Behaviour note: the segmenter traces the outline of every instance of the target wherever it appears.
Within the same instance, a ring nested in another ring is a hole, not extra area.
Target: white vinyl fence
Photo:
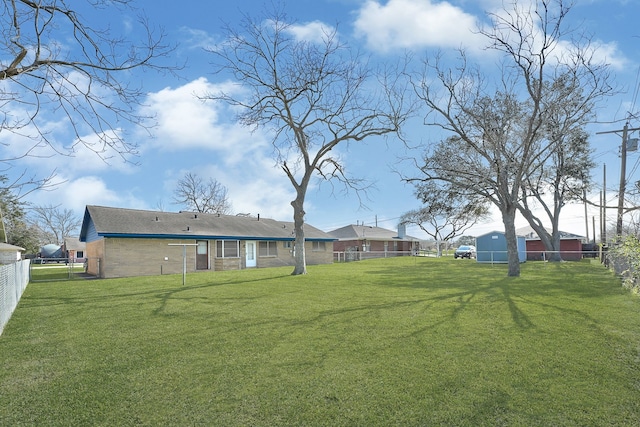
[[[30,260],[26,259],[12,264],[0,266],[0,335],[1,335],[13,312],[17,306],[20,299],[29,282],[29,270]]]

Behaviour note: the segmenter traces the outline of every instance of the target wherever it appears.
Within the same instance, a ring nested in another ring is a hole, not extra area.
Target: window
[[[293,248],[294,245],[292,241],[284,241],[283,243],[283,247],[287,249],[289,249]]]
[[[275,241],[260,241],[259,244],[259,256],[262,257],[273,257],[277,256],[277,245]]]
[[[325,251],[325,242],[323,241],[314,241],[312,247],[313,251]]]
[[[239,253],[239,240],[218,240],[216,243],[216,257],[221,258],[237,258]]]

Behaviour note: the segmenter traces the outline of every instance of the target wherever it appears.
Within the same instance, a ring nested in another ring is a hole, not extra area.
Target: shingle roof
[[[516,232],[518,235],[525,236],[526,239],[531,240],[539,240],[539,236],[531,226],[527,226],[517,229]],[[559,231],[560,237],[561,239],[565,239],[572,240],[578,239],[579,240],[584,239],[586,237],[575,234],[567,232]],[[551,233],[552,229],[546,228],[547,232]]]
[[[384,240],[390,241],[393,240],[403,240],[414,241],[419,239],[408,235],[403,238],[399,238],[399,232],[378,227],[362,225],[349,225],[329,232],[330,235],[333,236],[339,240],[357,240],[364,239],[385,241]]]
[[[70,237],[68,236],[64,238],[64,245],[66,250],[80,250],[82,251],[86,249],[86,245],[84,242],[80,242],[79,238],[77,237]]]
[[[2,242],[0,242],[0,251],[25,251],[25,248],[20,247],[6,243]]]
[[[97,206],[87,206],[80,236],[80,241],[86,241],[89,226],[91,222],[98,236],[109,237],[197,238],[207,239],[274,240],[294,240],[294,229],[293,222],[284,222],[267,218],[197,213],[191,212],[166,212],[139,210]],[[320,240],[331,241],[336,239],[326,233],[305,223],[305,240]]]

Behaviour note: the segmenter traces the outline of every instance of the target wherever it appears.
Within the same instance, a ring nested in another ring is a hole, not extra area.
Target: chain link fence
[[[29,272],[30,260],[23,260],[7,265],[0,266],[0,336],[18,304],[21,297],[29,282]]]
[[[48,258],[44,260],[37,259],[36,262],[32,262],[30,268],[30,277],[32,282],[52,281],[61,280],[70,280],[84,278],[91,278],[96,276],[87,273],[87,267],[90,259],[86,258],[81,259],[59,258]]]

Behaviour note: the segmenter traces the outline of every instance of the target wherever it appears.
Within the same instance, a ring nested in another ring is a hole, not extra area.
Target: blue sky
[[[187,64],[178,77],[148,73],[130,75],[132,81],[142,81],[147,94],[145,112],[155,114],[159,120],[152,137],[131,127],[127,131],[141,149],[135,165],[114,159],[107,163],[91,152],[81,150],[74,156],[32,157],[21,160],[14,169],[47,172],[55,168],[62,183],[56,190],[31,194],[29,201],[38,205],[60,205],[82,214],[86,204],[145,209],[179,210],[171,201],[175,183],[187,172],[214,179],[226,186],[233,211],[291,221],[293,191],[282,171],[274,165],[268,139],[234,123],[232,114],[227,107],[200,100],[195,96],[231,83],[222,76],[212,74],[209,55],[202,49],[222,41],[222,23],[234,25],[245,11],[257,17],[266,2],[247,0],[233,2],[184,0],[176,3],[141,0],[135,4],[146,13],[152,24],[163,27],[170,41],[177,44],[172,61]],[[488,23],[485,11],[493,11],[502,4],[502,0],[368,0],[291,0],[285,6],[288,16],[296,21],[299,31],[312,34],[319,26],[338,26],[339,35],[344,41],[377,59],[391,61],[404,50],[410,50],[421,56],[439,49],[446,51],[462,46],[467,47],[471,59],[483,64],[487,72],[498,71],[494,59],[482,49],[486,41],[473,32],[478,24]],[[637,24],[640,6],[636,0],[579,0],[568,17],[572,26],[591,32],[600,56],[609,63],[616,82],[624,92],[606,101],[597,112],[598,121],[588,129],[599,167],[594,173],[598,182],[602,182],[602,164],[606,163],[609,203],[614,205],[619,177],[619,136],[595,134],[602,131],[621,129],[629,112],[640,112],[637,94],[640,68],[640,30]],[[357,196],[325,183],[309,189],[306,203],[306,222],[326,231],[357,222],[395,229],[401,214],[419,207],[411,186],[403,184],[393,169],[399,157],[411,154],[399,141],[372,139],[362,144],[340,149],[350,175],[375,181],[377,187],[369,193],[363,209]],[[86,11],[88,19],[100,17],[101,25],[110,24],[113,32],[136,37],[135,14]],[[560,229],[585,235],[584,207],[580,205],[565,209]],[[441,136],[417,121],[405,130],[412,143],[438,140]],[[73,136],[62,126],[51,126],[56,143],[66,147],[73,142]],[[640,180],[640,153],[630,153],[628,161],[629,180]],[[498,216],[475,227],[468,234],[477,235],[503,227]],[[409,227],[408,233],[421,238],[425,235],[416,227]],[[21,141],[13,136],[6,150]],[[640,127],[640,120],[630,120],[631,127]],[[589,225],[596,212],[589,210]],[[608,220],[616,221],[613,210]]]

